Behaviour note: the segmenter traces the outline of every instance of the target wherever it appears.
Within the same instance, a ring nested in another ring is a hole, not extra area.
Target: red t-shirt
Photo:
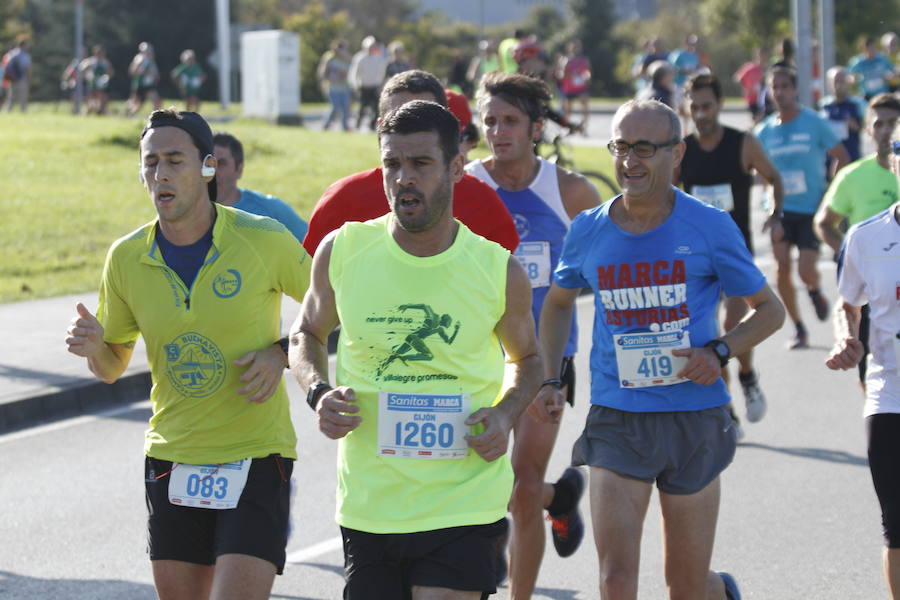
[[[310,218],[308,231],[302,245],[312,257],[325,235],[349,221],[367,221],[387,214],[390,210],[383,186],[381,167],[351,175],[336,182],[327,188],[315,207]],[[485,183],[468,174],[464,174],[462,179],[453,187],[453,212],[455,217],[475,233],[499,244],[512,252],[518,247],[519,239],[515,225],[509,212],[495,191]]]
[[[758,98],[759,84],[762,80],[764,75],[763,67],[751,61],[743,64],[737,71],[734,76],[741,85],[744,91],[743,96],[745,100],[749,104],[756,104]]]

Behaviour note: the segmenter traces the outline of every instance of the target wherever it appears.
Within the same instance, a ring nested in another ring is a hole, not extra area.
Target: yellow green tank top
[[[373,221],[345,224],[335,238],[328,271],[341,324],[335,383],[355,389],[362,423],[339,442],[336,520],[344,527],[375,533],[405,533],[493,522],[505,516],[514,478],[508,456],[489,463],[466,447],[464,435],[478,433],[460,423],[479,408],[499,402],[505,362],[494,329],[504,312],[508,250],[473,233],[462,223],[452,247],[434,257],[414,257],[401,249],[390,234],[391,213]]]

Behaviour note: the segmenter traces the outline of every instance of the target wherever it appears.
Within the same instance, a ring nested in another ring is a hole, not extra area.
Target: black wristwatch
[[[287,363],[285,368],[289,368],[289,337],[284,337],[274,342],[279,345],[284,353],[286,358],[286,363]]]
[[[315,411],[319,399],[324,393],[333,388],[326,381],[318,381],[311,386],[308,391],[306,401],[310,408]]]
[[[713,339],[706,343],[704,347],[711,348],[719,360],[721,368],[726,366],[731,356],[731,352],[729,347],[722,339]]]

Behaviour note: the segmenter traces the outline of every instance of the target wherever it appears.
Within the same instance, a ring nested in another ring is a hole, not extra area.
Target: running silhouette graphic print
[[[397,359],[405,365],[411,361],[431,361],[434,356],[425,339],[437,335],[446,345],[452,345],[459,331],[461,324],[458,320],[454,323],[450,314],[440,314],[436,312],[428,304],[406,304],[398,307],[397,311],[408,318],[398,319],[392,318],[411,325],[416,323],[409,333],[405,335],[403,342],[393,347],[391,354],[381,362],[376,372],[376,377],[381,377],[385,370]],[[408,311],[422,311],[423,315],[420,323],[413,319]],[[389,331],[388,334],[396,334],[396,331]],[[448,333],[452,326],[452,333]]]

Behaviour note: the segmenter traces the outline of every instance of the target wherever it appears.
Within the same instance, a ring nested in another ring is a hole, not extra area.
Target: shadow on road
[[[739,443],[740,448],[754,448],[772,451],[789,455],[820,460],[842,464],[846,464],[867,467],[868,463],[867,458],[853,455],[844,451],[833,450],[818,448],[802,448],[780,447],[750,442]]]
[[[535,588],[534,593],[534,598],[548,598],[554,600],[576,600],[578,596],[578,592],[574,590],[568,590],[553,588]]]
[[[51,579],[35,578],[0,570],[0,597],[8,600],[42,598],[89,598],[93,600],[118,600],[125,598],[132,600],[146,599],[151,600],[157,597],[152,585],[116,580],[96,580]]]
[[[24,368],[14,365],[0,364],[0,377],[9,379],[30,380],[45,383],[61,384],[70,385],[94,381],[93,377],[85,376],[75,376],[48,370],[37,370]]]
[[[141,422],[148,422],[152,415],[152,410],[149,408],[138,408],[113,415],[104,415],[102,418],[106,419],[131,421],[140,423]]]

